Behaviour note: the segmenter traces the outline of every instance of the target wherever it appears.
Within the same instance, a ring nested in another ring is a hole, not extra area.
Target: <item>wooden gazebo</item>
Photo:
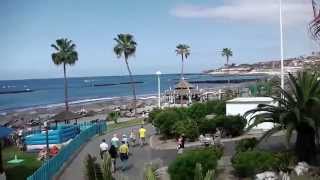
[[[174,89],[175,90],[172,90],[166,91],[165,95],[170,103],[175,104],[176,104],[177,101],[180,104],[191,104],[193,100],[194,100],[198,101],[200,97],[200,92],[199,90],[194,88],[195,87],[184,79],[181,79],[176,85]]]

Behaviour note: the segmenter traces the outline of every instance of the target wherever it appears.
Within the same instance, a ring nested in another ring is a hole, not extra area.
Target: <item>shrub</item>
[[[181,121],[177,121],[174,125],[174,133],[176,137],[177,137],[183,134],[185,135],[185,137],[192,141],[198,138],[199,136],[199,130],[197,124],[194,120],[188,119],[189,120]]]
[[[249,177],[261,172],[271,170],[276,170],[279,163],[278,160],[273,154],[269,152],[260,151],[252,150],[254,151],[249,151],[241,152],[237,153],[232,159],[232,165],[234,168],[237,174],[242,177]]]
[[[225,115],[226,111],[226,105],[225,101],[209,101],[205,103],[207,108],[207,110],[206,110],[208,114],[214,114],[212,113],[219,115]]]
[[[212,134],[216,132],[216,123],[215,118],[209,119],[204,118],[200,119],[198,123],[199,131],[200,133],[205,134],[209,133]]]
[[[247,139],[243,139],[238,142],[236,146],[236,151],[237,153],[242,152],[248,151],[249,150],[253,150],[258,143],[258,140],[255,138],[249,138]]]
[[[218,128],[222,128],[226,136],[231,136],[233,137],[238,136],[242,134],[247,122],[246,123],[246,119],[240,116],[227,116],[221,115],[216,117],[215,116],[216,125]]]
[[[150,123],[154,123],[154,121],[157,115],[161,112],[162,112],[162,110],[158,108],[153,109],[149,114],[148,117],[148,122]]]
[[[208,115],[207,109],[207,105],[203,103],[194,103],[196,104],[192,104],[188,109],[187,112],[189,117],[197,121],[202,118],[203,118],[207,115]]]
[[[154,126],[160,130],[160,132],[164,137],[169,138],[174,136],[174,125],[175,123],[180,121],[180,115],[174,110],[165,110],[167,111],[163,111],[157,114],[154,121]]]
[[[107,119],[107,120],[112,121],[114,121],[115,124],[118,123],[118,118],[120,117],[120,113],[117,111],[113,111],[109,113]]]
[[[203,148],[205,149],[200,149],[187,151],[181,155],[177,157],[177,159],[172,162],[169,167],[168,171],[170,175],[171,179],[178,180],[192,180],[195,176],[195,171],[196,165],[197,163],[201,164],[202,168],[202,173],[206,173],[209,170],[215,170],[217,163],[218,159],[220,159],[222,155],[222,153],[220,149],[210,148]]]
[[[274,155],[277,159],[279,163],[278,162],[277,168],[280,172],[280,170],[286,172],[288,172],[290,168],[291,167],[295,166],[298,162],[296,157],[294,153],[295,152],[286,151],[288,152],[283,152],[275,153]]]

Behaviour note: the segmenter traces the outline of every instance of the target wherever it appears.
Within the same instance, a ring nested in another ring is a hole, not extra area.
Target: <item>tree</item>
[[[184,59],[187,59],[190,54],[190,47],[188,45],[184,44],[179,44],[176,46],[176,50],[175,50],[177,55],[181,55],[182,64],[181,69],[181,79],[185,78],[183,77],[184,71]]]
[[[52,44],[51,47],[53,47],[55,51],[56,52],[52,53],[52,60],[55,65],[63,65],[64,75],[64,84],[65,102],[65,106],[67,112],[69,110],[68,99],[68,87],[66,73],[66,66],[69,65],[74,65],[78,59],[78,54],[76,50],[75,51],[76,46],[72,41],[65,38],[61,38],[56,40],[56,44]]]
[[[118,34],[116,38],[113,39],[116,41],[116,45],[115,45],[113,50],[117,57],[119,58],[124,57],[124,58],[127,68],[129,74],[130,80],[132,86],[133,98],[133,103],[134,113],[136,116],[136,95],[135,84],[133,80],[133,78],[131,70],[129,66],[128,59],[135,54],[136,50],[137,43],[134,40],[134,39],[133,35],[129,34]]]
[[[116,111],[112,111],[114,112],[110,112],[108,115],[107,119],[110,121],[114,121],[115,125],[116,124],[118,123],[118,119],[120,115],[120,113]]]
[[[287,91],[280,88],[280,93],[283,98],[275,98],[278,102],[278,106],[274,105],[258,105],[258,107],[245,113],[246,117],[252,116],[253,123],[248,128],[248,130],[259,124],[266,122],[270,122],[275,123],[275,126],[264,134],[261,138],[261,140],[268,137],[277,132],[282,130],[286,130],[286,137],[288,144],[294,130],[297,134],[295,145],[295,150],[298,160],[311,163],[316,151],[315,140],[320,138],[318,133],[320,118],[318,114],[320,111],[320,87],[319,74],[307,72],[299,72],[295,78],[292,74],[289,74],[289,88]]]
[[[221,56],[226,57],[226,64],[228,67],[229,63],[229,58],[233,56],[233,53],[231,49],[229,48],[223,48],[221,55]]]

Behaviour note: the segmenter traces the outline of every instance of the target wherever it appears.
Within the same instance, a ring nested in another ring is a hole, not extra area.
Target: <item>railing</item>
[[[99,134],[106,130],[106,123],[104,122],[100,122],[94,124],[90,127],[83,131],[72,140],[68,145],[61,149],[61,151],[54,157],[46,162],[38,169],[34,173],[34,174],[28,177],[27,180],[51,180],[55,174],[57,172],[58,172],[65,162],[78,150],[80,146],[86,142],[92,137],[97,134]]]

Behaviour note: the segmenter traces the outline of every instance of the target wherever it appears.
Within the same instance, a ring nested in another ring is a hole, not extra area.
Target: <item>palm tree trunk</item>
[[[181,56],[182,60],[181,71],[181,80],[185,79],[184,78],[184,74],[183,76],[184,72],[184,57],[182,53]],[[183,102],[181,101],[183,101],[183,97],[181,93],[180,96],[180,100],[181,108],[183,106]]]
[[[68,98],[68,87],[66,73],[66,66],[65,62],[63,66],[64,70],[64,86],[65,100],[65,105],[66,111],[69,111]]]
[[[228,87],[230,84],[230,79],[229,72],[229,68],[228,63],[229,65],[229,56],[228,55],[226,56],[227,60],[227,67],[228,81]]]
[[[184,79],[184,58],[182,53],[181,56],[182,60],[181,71],[181,79]]]
[[[128,57],[125,57],[125,62],[127,67],[127,71],[128,70],[131,83],[133,95],[133,103],[134,113],[135,117],[137,115],[136,110],[136,95],[135,84],[133,78],[132,73],[129,66],[128,61]]]
[[[3,140],[0,139],[0,174],[2,174],[4,172],[2,158],[2,142],[1,141]]]
[[[313,163],[316,152],[315,137],[315,131],[310,127],[303,127],[298,129],[297,130],[297,137],[295,147],[296,152],[299,161],[304,161],[309,163]]]

